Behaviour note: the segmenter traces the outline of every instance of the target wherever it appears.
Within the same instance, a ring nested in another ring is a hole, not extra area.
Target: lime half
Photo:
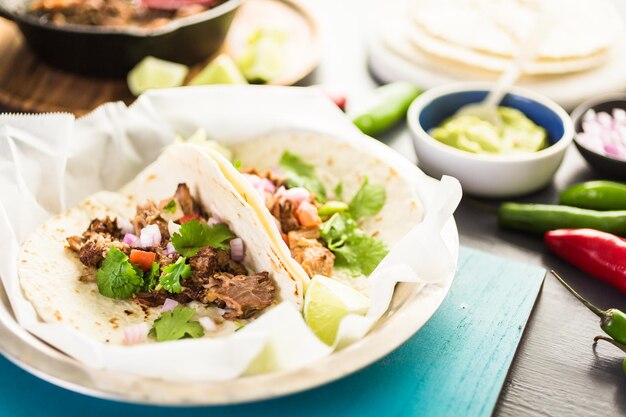
[[[175,87],[182,85],[188,72],[188,67],[184,65],[148,56],[138,63],[129,73],[127,77],[127,81],[129,89],[133,95],[137,96],[147,90],[152,89]]]
[[[213,60],[190,81],[188,85],[231,84],[247,84],[247,81],[237,66],[229,56],[224,54],[221,54]]]
[[[318,337],[324,342],[330,346],[334,343],[339,325],[342,319],[349,314],[359,314],[364,315],[368,310],[370,303],[368,298],[353,288],[336,280],[320,275],[316,275],[309,284],[305,297],[304,306],[304,317],[307,324]]]

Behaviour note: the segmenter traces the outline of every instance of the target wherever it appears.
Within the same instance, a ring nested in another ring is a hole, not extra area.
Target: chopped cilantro
[[[342,246],[335,248],[333,252],[336,256],[335,263],[335,267],[353,276],[366,275],[370,275],[387,254],[388,250],[385,244],[381,241],[364,233],[359,229],[357,229],[358,233],[353,234]]]
[[[177,207],[176,201],[173,199],[172,199],[163,207],[163,211],[171,214],[175,212]]]
[[[150,334],[154,336],[158,342],[178,340],[187,337],[196,338],[204,336],[204,330],[199,322],[191,319],[195,313],[195,309],[187,307],[177,306],[172,311],[164,312],[160,316],[153,324]]]
[[[235,169],[239,171],[240,170],[242,165],[242,161],[239,159],[238,159],[234,161],[233,165]]]
[[[171,237],[171,241],[176,250],[182,255],[188,257],[195,255],[198,251],[204,247],[209,246],[219,249],[225,249],[229,247],[226,241],[234,237],[226,224],[220,223],[210,226],[205,223],[194,219],[183,224],[178,231]]]
[[[349,204],[349,211],[353,218],[357,220],[363,217],[376,215],[381,210],[385,203],[386,197],[386,192],[383,186],[370,184],[367,177],[365,177],[364,182],[354,196]]]
[[[180,282],[181,278],[186,279],[192,274],[190,265],[185,264],[186,258],[181,256],[176,262],[165,267],[159,279],[159,286],[171,293],[180,293],[182,288]]]
[[[153,262],[149,271],[144,272],[144,283],[143,290],[147,292],[152,291],[155,287],[158,281],[160,273],[160,268],[158,263]]]
[[[343,200],[343,183],[341,182],[339,182],[334,189],[334,193],[335,197],[333,197],[337,200]]]
[[[237,326],[234,331],[236,332],[240,330],[244,327],[245,327],[246,323],[238,322],[240,321],[235,321],[236,326]]]
[[[96,282],[100,293],[105,296],[117,299],[127,299],[137,292],[141,290],[143,286],[143,273],[139,268],[131,263],[128,256],[118,249],[111,246],[101,266],[96,273]]]
[[[323,184],[316,176],[313,165],[307,163],[297,155],[287,151],[282,154],[279,162],[279,166],[284,172],[287,178],[287,184],[291,187],[302,187],[316,194],[318,201],[323,203],[326,199],[326,190]]]
[[[329,220],[322,224],[320,230],[320,234],[326,243],[329,250],[333,252],[336,257],[334,265],[337,269],[342,270],[353,276],[368,275],[372,272],[388,252],[386,245],[381,241],[373,237],[368,235],[359,228],[355,220],[347,213],[340,214],[336,213]]]

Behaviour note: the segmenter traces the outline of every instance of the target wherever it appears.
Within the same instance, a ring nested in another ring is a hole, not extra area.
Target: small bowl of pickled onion
[[[572,114],[575,132],[574,142],[578,150],[590,166],[596,171],[609,179],[626,180],[626,94],[615,94],[596,98],[583,103],[576,108]]]

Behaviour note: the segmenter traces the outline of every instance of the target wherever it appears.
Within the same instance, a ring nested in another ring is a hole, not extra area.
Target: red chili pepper
[[[592,276],[606,283],[615,287],[626,295],[626,241],[612,234],[592,229],[560,229],[547,232],[544,238],[546,244],[549,249],[560,257],[566,260]]]

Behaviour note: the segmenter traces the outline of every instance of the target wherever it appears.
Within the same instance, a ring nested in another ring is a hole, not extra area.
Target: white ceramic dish
[[[424,93],[413,102],[408,112],[408,124],[412,134],[419,165],[426,173],[437,178],[443,175],[450,175],[458,178],[462,185],[465,193],[482,197],[499,198],[518,196],[536,191],[546,186],[552,179],[561,163],[567,148],[573,140],[573,124],[568,114],[556,103],[534,92],[521,88],[515,88],[504,99],[502,105],[514,107],[520,109],[536,123],[547,129],[552,145],[538,152],[515,155],[489,155],[469,153],[444,144],[431,137],[427,132],[455,113],[462,105],[481,101],[493,84],[468,82],[452,84],[431,89]]]
[[[312,388],[348,375],[370,364],[398,347],[422,327],[441,305],[454,279],[451,273],[437,284],[422,285],[402,283],[397,286],[388,310],[366,337],[346,348],[298,369],[244,377],[226,381],[186,381],[181,385],[165,379],[145,377],[87,366],[44,343],[17,324],[4,290],[0,284],[0,352],[19,366],[39,377],[57,385],[89,395],[129,402],[170,405],[207,405],[230,404],[272,398]],[[325,134],[362,142],[364,147],[372,147],[380,158],[390,158],[399,172],[404,172],[414,180],[426,214],[439,211],[441,186],[408,161],[385,146],[361,134],[326,97],[314,90],[261,87],[227,87],[217,86],[151,92],[140,98],[140,102],[129,109],[119,103],[111,104],[73,123],[70,116],[38,116],[35,124],[46,132],[45,125],[54,118],[85,140],[101,141],[104,147],[100,154],[107,155],[118,145],[114,136],[120,132],[106,129],[112,122],[127,123],[126,145],[144,143],[155,135],[178,132],[187,135],[197,127],[202,127],[225,138],[242,138],[282,129],[317,130]],[[451,258],[458,259],[459,241],[454,219],[448,216],[442,231],[443,241]],[[16,122],[27,128],[33,124],[33,118],[19,116]],[[138,129],[147,119],[153,124],[154,132]],[[108,186],[115,187],[125,179],[109,178]],[[210,111],[198,103],[214,103]],[[141,165],[154,156],[143,154]],[[250,123],[241,124],[242,114]],[[94,159],[85,162],[98,165]]]

